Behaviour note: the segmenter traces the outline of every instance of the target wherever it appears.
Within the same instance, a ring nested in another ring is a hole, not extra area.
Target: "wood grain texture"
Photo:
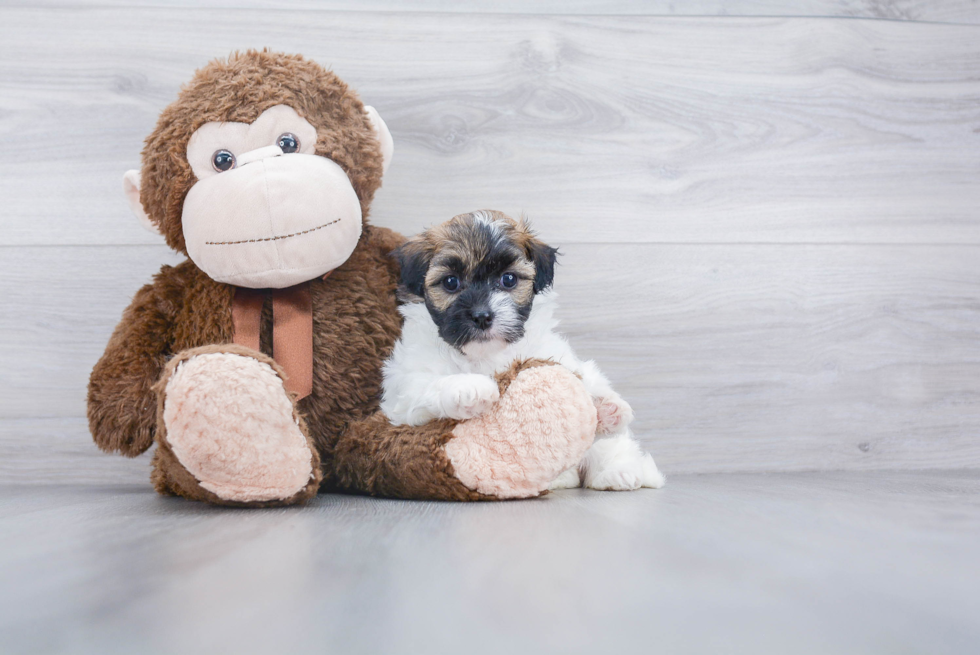
[[[41,9],[0,5],[0,292],[0,422],[7,447],[6,474],[21,480],[45,476],[45,448],[56,445],[67,462],[89,447],[83,417],[86,379],[129,297],[164,263],[178,260],[130,216],[119,187],[159,113],[197,66],[237,48],[265,46],[304,53],[335,69],[383,113],[396,138],[396,154],[371,220],[407,233],[479,206],[529,214],[539,232],[566,253],[558,278],[566,330],[581,353],[595,357],[638,411],[637,432],[667,472],[980,467],[980,219],[980,27],[914,23],[940,8],[922,3],[873,3],[879,15],[911,21],[705,17],[691,18],[550,15],[557,5],[542,3],[533,14],[509,15],[478,5],[454,5],[452,13],[388,12],[380,0],[360,11],[96,7]],[[809,2],[792,11],[863,15],[873,4]],[[110,471],[93,449],[77,462],[82,480]],[[941,9],[966,15],[977,3],[955,2]],[[748,14],[770,4],[736,4],[731,12]],[[613,3],[608,13],[630,13],[630,3]],[[719,13],[702,2],[683,11]],[[665,12],[655,1],[643,11]],[[569,14],[592,5],[570,4]]]
[[[636,432],[667,469],[686,471],[980,467],[980,266],[975,265],[980,254],[974,247],[754,246],[570,246],[558,280],[563,293],[563,326],[582,355],[595,358],[628,400],[637,405]]]
[[[884,246],[564,245],[557,282],[562,298],[562,326],[581,355],[594,358],[637,412],[636,433],[667,472],[980,467],[980,281],[978,246]],[[0,417],[21,419],[83,417],[86,379],[129,298],[162,262],[176,260],[164,246],[5,248],[0,288],[0,360]],[[86,439],[83,423],[50,438],[75,442]]]
[[[980,2],[907,0],[477,1],[224,0],[0,0],[0,419],[0,651],[13,653],[332,652],[518,653],[972,653],[980,639],[980,476],[980,432],[980,26]],[[142,139],[193,69],[236,48],[265,46],[303,53],[333,68],[386,116],[397,150],[372,220],[407,233],[478,206],[528,212],[544,239],[561,248],[562,327],[580,354],[595,358],[637,412],[637,434],[670,478],[664,490],[614,494],[570,489],[533,501],[478,504],[423,503],[322,495],[305,508],[231,511],[155,495],[149,483],[149,455],[130,460],[97,452],[83,416],[86,379],[128,300],[173,253],[138,227],[121,198],[120,175],[137,164]],[[838,18],[737,18],[733,16],[830,16]]]
[[[0,628],[6,653],[95,653],[99,655],[177,653],[366,653],[499,654],[634,653],[779,655],[913,653],[973,655],[980,636],[980,568],[975,548],[980,536],[980,477],[974,472],[877,472],[863,473],[674,476],[663,490],[626,493],[562,491],[534,501],[465,504],[410,502],[323,495],[304,508],[238,511],[156,496],[149,486],[108,482],[58,486],[0,485]]]
[[[212,8],[228,10],[249,9],[345,11],[504,14],[621,15],[656,16],[714,16],[737,17],[767,16],[804,17],[832,17],[975,24],[980,23],[980,5],[974,0],[838,0],[682,0],[513,0],[416,0],[409,2],[397,0],[25,0],[0,0],[0,7],[34,7],[69,8],[78,6],[136,8],[164,7],[169,8]]]
[[[5,484],[44,486],[127,484],[137,487],[149,486],[152,451],[136,459],[107,455],[96,448],[89,433],[86,419],[78,417],[46,419],[0,419],[0,480]]]
[[[686,18],[179,9],[36,9],[0,8],[0,171],[0,245],[158,243],[131,219],[120,192],[120,174],[138,164],[138,153],[158,114],[196,67],[237,48],[265,46],[304,53],[337,71],[383,113],[396,139],[396,157],[374,208],[375,222],[408,232],[480,206],[528,212],[541,229],[565,242],[980,243],[980,184],[980,27],[834,19]]]

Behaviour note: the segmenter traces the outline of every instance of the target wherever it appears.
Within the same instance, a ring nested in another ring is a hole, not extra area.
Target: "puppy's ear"
[[[407,241],[393,252],[392,254],[398,262],[400,267],[402,287],[411,294],[420,297],[424,297],[424,282],[432,256],[431,250],[423,239],[418,236]]]
[[[535,267],[535,276],[533,286],[534,293],[538,293],[551,286],[554,278],[554,271],[557,259],[558,249],[547,245],[534,237],[526,245],[529,257]]]
[[[533,285],[534,292],[539,293],[553,284],[554,272],[558,253],[558,249],[547,245],[537,238],[531,228],[526,216],[522,215],[517,227],[518,231],[523,237],[525,250],[528,257],[535,267],[535,277]]]

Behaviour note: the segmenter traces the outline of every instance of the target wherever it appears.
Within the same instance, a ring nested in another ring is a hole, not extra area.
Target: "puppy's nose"
[[[471,317],[478,328],[483,329],[489,328],[492,324],[493,316],[489,311],[483,310],[479,310],[471,313]]]

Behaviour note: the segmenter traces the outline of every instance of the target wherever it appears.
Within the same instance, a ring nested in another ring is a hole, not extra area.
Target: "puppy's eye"
[[[215,152],[212,156],[212,165],[215,170],[219,172],[222,172],[230,170],[234,168],[236,164],[236,160],[234,155],[230,151],[222,149]]]
[[[300,145],[298,138],[292,133],[285,133],[280,135],[277,141],[277,145],[282,149],[283,153],[288,154],[298,152]]]
[[[460,285],[459,279],[455,276],[446,276],[442,281],[442,285],[445,290],[452,293],[458,290]]]
[[[501,276],[500,281],[501,286],[507,289],[515,288],[518,282],[518,279],[516,275],[512,273],[506,273]]]

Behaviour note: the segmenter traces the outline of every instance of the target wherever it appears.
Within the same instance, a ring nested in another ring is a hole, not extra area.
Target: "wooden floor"
[[[974,654],[980,641],[980,473],[972,472],[827,473],[686,475],[673,477],[663,490],[624,493],[566,490],[538,500],[490,504],[424,503],[322,495],[310,507],[264,511],[231,511],[157,496],[144,484],[90,484],[4,487],[0,495],[0,651],[6,653],[649,653],[871,653]]]
[[[420,0],[0,0],[0,578],[0,653],[388,652],[789,653],[980,653],[980,165],[980,2],[908,0]],[[561,324],[579,353],[595,359],[637,411],[637,435],[669,476],[666,489],[623,494],[562,492],[534,502],[450,506],[322,495],[310,508],[254,512],[227,511],[155,496],[148,483],[148,458],[118,459],[95,451],[84,418],[85,382],[125,305],[161,264],[180,260],[130,215],[119,184],[161,112],[196,68],[235,49],[266,47],[305,54],[336,71],[382,113],[395,139],[395,154],[370,220],[409,234],[461,212],[488,207],[528,215],[545,241],[560,247]]]

